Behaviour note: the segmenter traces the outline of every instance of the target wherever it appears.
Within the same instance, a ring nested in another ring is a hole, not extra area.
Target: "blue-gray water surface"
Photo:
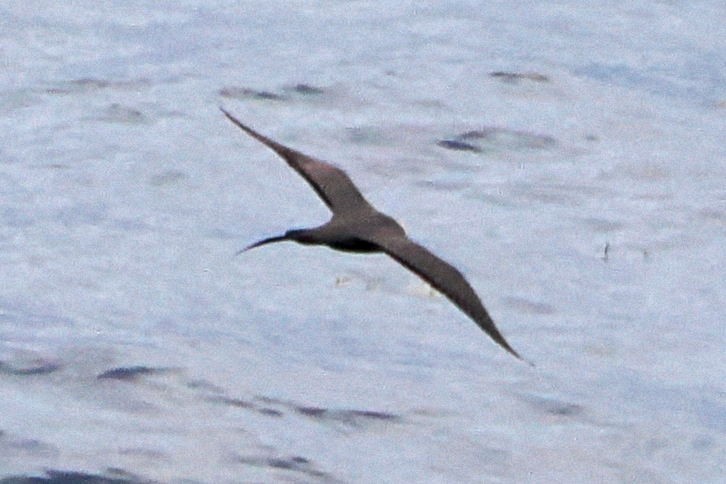
[[[184,482],[723,482],[726,409],[724,368],[726,205],[726,41],[722,1],[529,4],[455,1],[433,6],[402,2],[243,2],[186,0],[181,2],[2,2],[0,15],[0,482]],[[276,156],[232,126],[217,109],[221,105],[268,136],[342,166],[376,206],[400,220],[412,237],[463,270],[511,344],[537,366],[531,367],[507,355],[444,298],[385,256],[358,256],[286,243],[234,256],[236,251],[259,238],[324,222],[330,214],[311,189]]]

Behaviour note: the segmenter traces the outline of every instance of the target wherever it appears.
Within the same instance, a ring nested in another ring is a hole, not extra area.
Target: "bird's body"
[[[318,227],[307,229],[292,229],[282,235],[264,239],[247,247],[240,252],[271,243],[286,241],[293,241],[306,245],[325,245],[333,249],[347,252],[368,253],[383,252],[425,280],[433,287],[443,294],[473,320],[498,344],[514,356],[521,359],[519,355],[507,342],[496,327],[479,298],[461,273],[455,268],[408,238],[403,228],[391,217],[378,211],[367,201],[344,171],[329,163],[321,161],[285,146],[260,134],[242,123],[225,110],[220,108],[227,118],[248,134],[273,150],[306,180],[333,213],[331,220]]]

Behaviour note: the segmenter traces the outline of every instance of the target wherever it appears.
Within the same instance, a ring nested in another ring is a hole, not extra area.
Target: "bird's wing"
[[[370,206],[348,175],[341,169],[331,164],[313,158],[268,138],[245,125],[227,111],[220,107],[220,109],[229,120],[249,135],[262,143],[274,151],[286,161],[288,165],[300,174],[310,185],[324,202],[333,212],[346,211]]]
[[[371,241],[380,246],[383,251],[407,268],[419,276],[444,295],[468,316],[498,344],[519,359],[523,358],[511,347],[496,327],[478,296],[464,277],[458,270],[432,253],[424,247],[412,241],[406,237],[389,237],[383,235],[371,237]]]

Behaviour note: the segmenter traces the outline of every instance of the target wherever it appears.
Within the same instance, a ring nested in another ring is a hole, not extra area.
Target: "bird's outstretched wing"
[[[220,109],[229,120],[245,132],[271,149],[286,161],[288,165],[301,175],[330,209],[335,213],[350,211],[370,206],[348,175],[341,169],[331,164],[316,159],[281,144],[257,132],[244,124],[220,106]]]
[[[380,246],[383,251],[407,268],[419,276],[444,295],[468,316],[498,344],[519,359],[523,358],[512,348],[499,331],[472,287],[458,270],[429,251],[424,247],[412,241],[406,237],[397,237],[393,238],[384,236],[378,237],[373,236],[371,241]]]

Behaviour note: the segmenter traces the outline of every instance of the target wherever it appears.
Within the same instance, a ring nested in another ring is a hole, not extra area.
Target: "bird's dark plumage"
[[[271,243],[289,240],[304,244],[326,245],[334,249],[355,252],[384,252],[419,276],[444,295],[475,322],[498,344],[514,356],[521,359],[520,355],[511,347],[496,327],[474,290],[458,270],[420,245],[410,240],[401,226],[392,218],[376,210],[363,196],[346,173],[333,165],[313,158],[283,145],[264,136],[242,123],[224,109],[220,108],[227,118],[246,133],[272,149],[306,180],[333,213],[331,220],[322,226],[310,229],[290,230],[283,235],[264,239],[247,247],[240,252]]]
[[[227,118],[245,132],[267,146],[274,151],[287,162],[289,166],[302,176],[310,185],[318,195],[333,212],[354,209],[359,207],[370,206],[353,182],[345,172],[331,164],[320,161],[287,147],[264,136],[245,125],[225,110],[220,108]]]

